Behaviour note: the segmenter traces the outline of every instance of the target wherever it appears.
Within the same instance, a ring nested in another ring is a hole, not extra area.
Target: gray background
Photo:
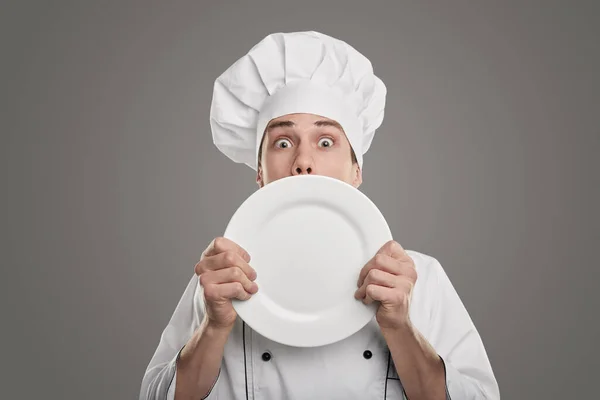
[[[173,2],[14,2],[0,8],[1,74],[2,268],[2,399],[136,399],[144,370],[201,254],[212,238],[222,234],[235,208],[257,188],[251,168],[230,162],[212,143],[208,117],[214,79],[267,34],[279,31],[317,30],[347,41],[370,59],[389,90],[385,119],[365,159],[363,191],[379,206],[400,244],[440,259],[483,338],[504,399],[595,398],[598,393],[598,294],[599,190],[600,36],[598,3],[541,1],[365,2]]]

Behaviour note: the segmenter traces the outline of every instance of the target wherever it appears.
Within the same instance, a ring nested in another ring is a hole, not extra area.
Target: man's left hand
[[[414,261],[406,252],[399,243],[392,240],[382,246],[375,256],[364,266],[360,273],[358,283],[359,288],[355,294],[355,298],[362,300],[365,304],[370,304],[376,301],[380,302],[376,316],[377,322],[382,329],[388,329],[404,328],[410,326],[409,311],[413,288],[418,278]]]

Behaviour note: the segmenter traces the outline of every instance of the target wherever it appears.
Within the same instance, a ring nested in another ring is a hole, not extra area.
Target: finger
[[[372,304],[375,300],[382,303],[387,302],[393,302],[393,300],[396,295],[394,289],[376,285],[372,284],[366,286],[366,295],[363,301],[366,305]]]
[[[207,257],[206,257],[196,264],[195,269],[196,274],[200,275],[204,272],[236,267],[242,270],[250,280],[255,280],[257,276],[256,272],[239,254],[232,251],[227,251],[216,255]]]
[[[207,300],[212,301],[219,301],[235,299],[242,300],[247,300],[253,296],[245,290],[240,282],[228,282],[230,283],[214,284],[208,285],[204,287],[204,294]]]
[[[372,284],[386,287],[393,288],[398,286],[398,280],[403,278],[396,275],[377,269],[372,269],[367,276],[361,286],[357,291],[355,296],[357,299],[361,299],[365,296],[368,285]]]
[[[359,275],[357,286],[362,286],[365,278],[373,269],[379,269],[394,275],[405,275],[416,281],[416,270],[412,261],[412,259],[407,261],[401,261],[383,253],[378,253],[364,266]]]
[[[200,284],[203,286],[214,284],[219,284],[235,282],[239,282],[248,293],[253,294],[257,292],[258,288],[257,284],[249,279],[240,268],[236,267],[222,269],[214,271],[208,271],[200,275]]]
[[[212,241],[202,255],[204,257],[213,256],[228,251],[232,251],[240,255],[246,262],[250,262],[251,257],[248,252],[239,245],[231,240],[223,237],[217,237]]]
[[[359,277],[357,284],[358,286],[362,286],[367,275],[374,269],[380,269],[389,273],[396,274],[400,272],[397,265],[398,261],[394,259],[390,256],[382,253],[377,253],[374,257],[370,259],[360,272]]]
[[[378,252],[379,253],[385,254],[399,260],[407,259],[408,255],[402,246],[397,242],[393,240],[390,240],[383,245]]]

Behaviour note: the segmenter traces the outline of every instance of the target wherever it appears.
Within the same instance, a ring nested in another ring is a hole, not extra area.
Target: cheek
[[[270,154],[263,159],[263,168],[265,176],[275,178],[285,175],[289,169],[289,163],[290,165],[289,157],[286,157],[282,154]]]
[[[346,175],[350,169],[351,165],[351,160],[344,154],[340,153],[336,154],[328,154],[323,156],[321,160],[321,165],[331,173],[333,173],[339,176]]]

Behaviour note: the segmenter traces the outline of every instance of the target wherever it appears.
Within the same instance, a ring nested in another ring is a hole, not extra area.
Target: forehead
[[[277,122],[281,121],[288,120],[295,122],[296,124],[301,123],[307,123],[311,124],[319,120],[323,120],[331,122],[337,122],[324,116],[314,114],[304,113],[294,113],[292,114],[288,114],[272,119],[269,123],[270,126],[273,122]]]
[[[321,127],[327,126],[328,127],[332,127],[344,134],[344,131],[340,124],[334,120],[323,116],[305,113],[295,113],[281,116],[273,119],[267,124],[266,130],[267,134],[278,129],[276,128],[293,128],[306,129],[314,126]]]

